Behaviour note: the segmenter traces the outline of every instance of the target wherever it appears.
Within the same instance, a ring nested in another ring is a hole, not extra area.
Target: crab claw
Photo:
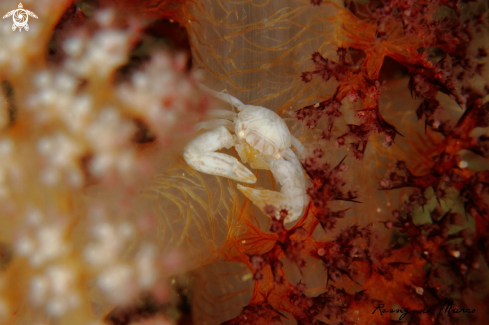
[[[254,189],[237,184],[237,188],[261,210],[266,214],[265,207],[268,205],[274,206],[276,210],[274,218],[280,218],[280,212],[283,208],[289,212],[285,220],[286,223],[294,221],[301,217],[305,206],[308,201],[303,180],[304,176],[300,175],[299,171],[292,162],[281,159],[272,161],[271,170],[276,180],[282,184],[281,192],[266,190]]]
[[[241,163],[236,159],[236,158],[228,156],[234,160],[235,160],[233,165],[232,168],[233,169],[233,173],[229,173],[227,177],[231,178],[238,181],[246,183],[256,183],[257,179],[255,175]]]
[[[224,147],[229,148],[234,145],[234,140],[231,134],[224,126],[220,127],[202,134],[198,137],[190,142],[185,149],[184,156],[185,161],[194,169],[207,174],[226,177],[240,182],[249,183],[255,183],[257,179],[254,174],[235,158],[226,154],[214,152]]]

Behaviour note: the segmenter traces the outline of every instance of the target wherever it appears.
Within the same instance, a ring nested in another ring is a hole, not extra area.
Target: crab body
[[[235,134],[246,141],[250,145],[262,154],[274,157],[281,154],[281,152],[291,147],[291,135],[286,124],[277,114],[267,108],[256,106],[244,105],[240,110],[235,121]]]

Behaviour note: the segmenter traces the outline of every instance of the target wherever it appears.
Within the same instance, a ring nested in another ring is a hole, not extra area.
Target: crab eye
[[[281,154],[279,153],[278,152],[275,156],[275,160],[276,158],[277,160],[281,158]]]
[[[240,131],[238,135],[239,135],[240,138],[243,138],[245,134],[243,131]]]

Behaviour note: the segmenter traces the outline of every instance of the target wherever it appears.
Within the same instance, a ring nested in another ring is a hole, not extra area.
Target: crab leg
[[[234,131],[234,123],[228,120],[224,119],[215,119],[213,120],[205,121],[197,123],[195,127],[197,131],[198,130],[203,129],[210,130],[214,129],[220,126],[223,126],[230,131]]]
[[[251,183],[256,183],[256,176],[235,158],[223,153],[218,153],[214,151],[224,148],[229,148],[235,145],[235,141],[231,133],[223,126],[220,126],[215,129],[202,134],[193,140],[185,147],[184,154],[185,161],[194,169],[204,173],[218,176],[222,176],[233,179],[240,182]]]
[[[201,122],[196,124],[196,130],[203,129],[210,130],[222,125],[232,132],[235,128],[234,122],[233,122],[237,114],[228,110],[217,109],[213,109],[208,112],[206,116],[211,117],[215,119],[213,119]]]
[[[289,212],[284,222],[289,222],[297,220],[302,215],[304,208],[307,203],[307,197],[302,172],[298,170],[296,165],[292,162],[282,159],[270,161],[272,173],[275,179],[282,185],[281,192],[277,192],[269,190],[261,190],[245,187],[238,184],[238,189],[258,207],[264,212],[267,205],[275,206],[276,219],[280,217],[280,210],[284,209]]]
[[[237,114],[235,112],[227,110],[221,109],[212,109],[207,112],[207,116],[209,117],[221,119],[226,119],[231,121],[235,121],[234,120]]]
[[[292,146],[296,149],[297,153],[297,158],[298,156],[300,160],[304,160],[306,155],[306,151],[304,145],[295,137],[291,135],[291,142]]]
[[[240,107],[244,106],[244,105],[240,100],[229,94],[215,91],[207,87],[202,84],[199,84],[199,87],[205,91],[210,93],[215,97],[220,99],[226,102],[239,109]]]
[[[305,178],[300,176],[303,176],[304,173],[303,170],[301,163],[298,158],[293,151],[290,148],[283,152],[283,157],[295,167],[296,171],[297,174],[300,175],[299,179],[301,186],[305,188]]]

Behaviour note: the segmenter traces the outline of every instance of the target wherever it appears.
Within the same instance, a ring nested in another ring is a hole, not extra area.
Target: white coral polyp
[[[65,67],[74,74],[81,77],[97,76],[103,78],[109,77],[113,70],[127,61],[128,45],[129,38],[127,33],[122,31],[106,29],[99,32],[91,39],[84,40],[78,37],[71,38],[64,42],[63,47],[70,57],[65,62]]]
[[[122,264],[116,264],[103,271],[97,278],[97,285],[104,293],[109,300],[115,303],[122,303],[131,299],[134,293],[134,274],[133,270],[130,266]]]
[[[136,263],[137,267],[138,275],[138,281],[141,288],[145,289],[149,289],[155,283],[157,276],[155,265],[156,250],[153,246],[149,244],[145,244],[141,249],[138,254]]]
[[[116,225],[106,222],[98,222],[93,225],[92,231],[95,241],[90,243],[85,249],[83,253],[86,261],[94,266],[104,266],[114,262],[120,254],[122,249],[130,238],[133,236],[134,230],[132,226],[127,223],[123,223]]]
[[[56,225],[44,225],[39,227],[33,234],[26,232],[19,236],[15,243],[16,252],[21,256],[27,256],[32,266],[38,267],[49,261],[54,260],[64,255],[69,250],[67,244],[63,241],[64,231],[63,227]]]
[[[64,51],[70,56],[74,58],[78,57],[83,53],[84,47],[84,42],[82,38],[78,37],[71,37],[64,42],[63,47]]]
[[[59,265],[55,265],[48,268],[44,274],[35,276],[31,279],[30,286],[30,300],[33,305],[39,307],[44,307],[47,314],[56,317],[61,316],[70,310],[78,307],[80,300],[79,296],[74,286],[75,275],[72,269]]]
[[[174,131],[178,130],[182,122],[188,121],[191,116],[189,110],[197,100],[195,85],[190,82],[176,67],[181,59],[180,57],[173,58],[166,53],[156,53],[151,60],[142,70],[133,74],[131,81],[119,86],[117,91],[120,101],[125,107],[141,117],[149,125],[151,130],[160,138],[171,137]]]
[[[127,61],[128,40],[128,36],[123,32],[112,30],[105,30],[97,34],[94,39],[91,40],[87,47],[87,55],[86,59],[90,64],[92,71],[97,73],[99,76],[106,77],[113,71],[113,69]]]

